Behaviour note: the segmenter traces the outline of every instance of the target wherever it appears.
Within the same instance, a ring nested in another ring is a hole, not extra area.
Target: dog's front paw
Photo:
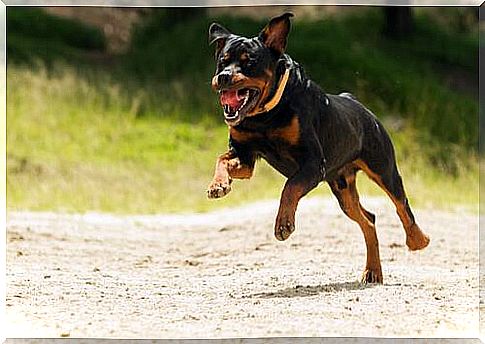
[[[374,269],[366,268],[364,271],[362,276],[361,283],[366,284],[375,283],[382,284],[383,282],[383,278],[382,274],[381,269]]]
[[[207,197],[211,199],[220,198],[228,194],[231,190],[230,182],[213,181],[209,186],[207,190]]]
[[[275,236],[277,240],[282,241],[286,240],[294,231],[295,230],[294,217],[288,216],[278,216],[276,221],[275,228]]]

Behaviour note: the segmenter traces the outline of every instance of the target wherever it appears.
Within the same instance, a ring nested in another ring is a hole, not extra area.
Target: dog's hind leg
[[[372,180],[382,188],[391,199],[395,206],[398,215],[402,223],[406,233],[406,244],[410,250],[419,250],[424,248],[428,245],[430,240],[428,236],[424,234],[418,225],[416,224],[415,219],[408,202],[403,185],[401,176],[399,174],[393,155],[385,159],[368,159],[369,163],[361,159],[354,162],[354,164],[364,171]]]
[[[375,215],[364,209],[360,203],[355,181],[356,175],[356,169],[349,167],[344,170],[337,180],[329,182],[332,192],[336,197],[343,212],[351,219],[359,224],[364,235],[367,251],[367,256],[365,269],[362,278],[362,283],[382,283],[383,279],[379,253],[378,241],[375,226]]]

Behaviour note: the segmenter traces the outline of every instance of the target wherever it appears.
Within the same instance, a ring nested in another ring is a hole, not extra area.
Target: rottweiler
[[[406,244],[410,250],[424,249],[429,243],[429,237],[421,231],[410,208],[396,163],[394,148],[387,132],[374,114],[349,93],[334,95],[325,93],[318,85],[307,77],[302,67],[285,52],[291,24],[292,13],[285,13],[280,16],[272,18],[257,37],[247,38],[232,33],[221,25],[214,23],[209,27],[209,43],[215,45],[216,72],[212,79],[212,88],[218,92],[226,123],[229,129],[229,150],[217,158],[214,177],[207,190],[208,198],[220,198],[230,192],[232,179],[248,179],[252,176],[256,160],[262,158],[283,175],[288,178],[282,192],[274,229],[276,239],[282,241],[287,239],[295,229],[295,213],[299,200],[323,181],[328,183],[342,210],[350,219],[358,223],[364,235],[367,251],[366,265],[362,277],[362,283],[382,283],[383,279],[375,223],[375,215],[361,205],[356,187],[356,173],[362,169],[388,195],[394,204],[406,234]]]

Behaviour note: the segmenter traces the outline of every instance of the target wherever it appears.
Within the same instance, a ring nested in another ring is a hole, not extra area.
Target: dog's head
[[[212,88],[219,92],[220,102],[223,108],[226,123],[231,126],[239,124],[243,119],[266,111],[265,105],[269,102],[275,100],[269,100],[279,91],[274,88],[276,80],[281,79],[281,75],[276,75],[276,68],[278,60],[284,52],[287,44],[287,39],[290,29],[290,22],[291,12],[272,19],[257,37],[247,38],[233,34],[217,23],[213,23],[209,29],[209,42],[216,45],[216,71],[212,81]]]

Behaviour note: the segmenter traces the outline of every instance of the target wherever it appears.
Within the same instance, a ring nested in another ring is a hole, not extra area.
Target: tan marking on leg
[[[372,180],[387,194],[394,204],[396,208],[396,211],[403,225],[403,227],[406,233],[406,243],[410,250],[417,250],[425,248],[429,244],[430,238],[425,234],[424,234],[417,224],[412,219],[407,211],[405,202],[406,198],[405,192],[403,191],[404,200],[401,200],[396,198],[387,188],[382,181],[380,176],[372,171],[365,162],[359,159],[359,160],[354,161],[354,164],[364,171],[369,177]]]
[[[304,186],[296,184],[296,185],[287,186],[286,184],[281,196],[279,209],[277,217],[275,223],[275,236],[277,240],[282,241],[288,239],[295,229],[295,213],[299,202],[304,192]]]
[[[359,196],[356,188],[355,177],[355,171],[352,174],[345,176],[347,187],[341,191],[338,187],[338,183],[334,182],[330,184],[332,190],[337,197],[340,205],[345,214],[351,219],[359,224],[364,236],[367,251],[366,266],[362,278],[363,283],[383,283],[382,270],[380,260],[378,242],[375,226],[365,214],[359,200]]]
[[[217,159],[214,176],[212,181],[209,185],[207,192],[208,198],[219,198],[224,196],[231,191],[231,187],[232,179],[247,179],[251,178],[254,169],[254,165],[249,166],[241,163],[240,159],[236,156],[234,151],[230,150],[222,155]]]
[[[229,174],[230,177],[236,179],[247,179],[251,178],[253,173],[254,168],[255,167],[242,164],[241,163],[239,158],[233,158],[235,159],[228,160],[227,163],[227,170]]]
[[[210,198],[219,198],[224,196],[231,191],[231,186],[232,180],[229,174],[227,167],[227,161],[234,158],[234,152],[229,151],[219,156],[216,162],[215,170],[213,179],[209,185],[207,191],[207,196]]]

